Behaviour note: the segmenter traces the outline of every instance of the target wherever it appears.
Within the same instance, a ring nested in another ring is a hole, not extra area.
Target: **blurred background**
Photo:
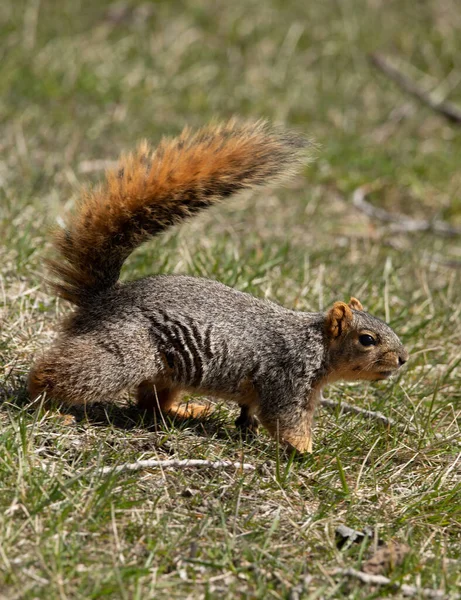
[[[436,99],[461,103],[461,10],[454,0],[387,1],[375,0],[329,0],[319,3],[294,1],[240,2],[178,1],[136,2],[24,0],[4,0],[0,7],[0,96],[2,205],[21,211],[40,197],[41,215],[60,209],[78,188],[79,182],[100,176],[109,162],[144,136],[155,142],[162,134],[176,134],[185,125],[198,126],[212,119],[238,115],[249,118],[264,118],[302,130],[320,146],[301,193],[305,199],[307,187],[323,206],[345,198],[359,186],[372,185],[378,205],[420,218],[442,218],[460,224],[460,127],[411,97],[370,64],[369,53],[379,52]],[[359,213],[345,216],[358,226]]]

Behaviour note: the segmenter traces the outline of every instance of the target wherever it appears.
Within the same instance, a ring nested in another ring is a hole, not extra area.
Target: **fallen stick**
[[[414,81],[400,71],[383,56],[375,53],[369,56],[370,62],[390,79],[394,81],[400,88],[414,97],[430,108],[443,116],[452,123],[461,124],[461,109],[449,102],[436,100],[431,94],[423,89]]]
[[[434,262],[443,266],[456,269],[461,268],[461,262],[460,260],[450,259],[447,260],[441,257],[435,256],[434,256],[430,259]]]
[[[398,213],[391,213],[384,209],[374,206],[365,199],[370,191],[370,187],[365,185],[356,189],[352,195],[352,202],[355,207],[369,217],[392,224],[391,231],[404,233],[417,232],[429,232],[452,237],[461,236],[461,228],[453,227],[443,221],[433,221],[414,219]]]
[[[451,600],[459,600],[461,597],[459,594],[454,595],[449,595],[442,591],[428,588],[423,588],[411,585],[397,583],[382,575],[374,575],[366,573],[362,571],[358,571],[352,568],[346,569],[338,569],[331,574],[336,575],[341,575],[355,578],[366,584],[385,586],[389,586],[407,596],[416,596],[439,600],[444,600],[448,598]]]
[[[100,472],[103,474],[127,472],[158,467],[164,468],[192,468],[203,467],[216,469],[223,468],[231,468],[254,471],[256,467],[247,463],[235,462],[223,460],[219,461],[213,461],[198,459],[186,459],[182,460],[176,459],[159,460],[153,459],[151,460],[142,460],[131,463],[126,463],[116,466],[107,466],[102,468]]]
[[[357,414],[372,419],[376,420],[387,426],[396,427],[401,427],[400,423],[378,411],[367,410],[341,401],[340,403],[322,397],[321,402],[320,400],[321,405],[330,410],[334,411],[338,409],[346,413]],[[418,431],[411,425],[407,426],[414,432]]]
[[[354,414],[378,421],[384,425],[390,427],[394,427],[402,431],[409,431],[412,433],[418,434],[419,432],[417,428],[410,423],[403,423],[399,422],[394,419],[387,417],[382,413],[378,411],[373,411],[361,408],[341,401],[340,403],[322,397],[320,401],[321,405],[329,410],[334,411],[338,409],[346,413]],[[457,433],[449,436],[439,433],[433,433],[434,437],[438,440],[446,442],[459,437],[461,438],[461,434]]]

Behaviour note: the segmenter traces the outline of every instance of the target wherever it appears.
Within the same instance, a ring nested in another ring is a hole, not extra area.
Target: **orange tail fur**
[[[150,237],[163,231],[176,223],[241,190],[276,182],[292,174],[294,168],[302,162],[302,148],[308,144],[301,136],[272,128],[263,122],[251,124],[231,121],[223,125],[206,127],[193,134],[187,128],[176,139],[163,139],[154,151],[145,141],[140,145],[136,153],[122,156],[117,170],[109,171],[103,184],[84,193],[76,212],[69,218],[66,227],[55,232],[54,244],[60,256],[48,262],[55,279],[51,283],[58,295],[78,305],[116,284],[123,263],[131,252]]]

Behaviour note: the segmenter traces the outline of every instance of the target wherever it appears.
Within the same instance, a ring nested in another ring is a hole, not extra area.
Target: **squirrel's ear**
[[[351,297],[348,305],[350,308],[358,311],[362,311],[364,310],[362,305],[360,301],[354,297]]]
[[[333,339],[337,338],[351,326],[353,318],[352,310],[346,303],[338,301],[333,306],[327,313],[325,326],[328,337]]]

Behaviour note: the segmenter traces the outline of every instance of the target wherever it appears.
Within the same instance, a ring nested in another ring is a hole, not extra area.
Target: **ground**
[[[461,13],[457,0],[347,0],[340,2],[174,0],[151,2],[3,0],[0,7],[0,232],[3,240],[0,249],[0,597],[12,598],[373,598],[402,595],[391,587],[371,587],[337,572],[344,568],[362,569],[380,541],[408,545],[403,562],[382,569],[392,580],[454,596],[461,585],[461,433],[461,238],[429,233],[401,233],[357,210],[351,199],[359,186],[370,186],[369,202],[394,214],[461,226],[461,129],[399,90],[369,63],[368,53],[379,51],[436,97],[461,104]],[[313,455],[304,457],[288,456],[263,432],[254,439],[242,439],[234,427],[236,408],[212,399],[217,412],[204,421],[168,422],[156,429],[138,415],[129,398],[107,410],[100,406],[71,418],[28,404],[23,385],[34,355],[51,343],[58,319],[70,309],[46,292],[43,261],[50,251],[49,230],[74,205],[82,185],[102,178],[104,168],[143,137],[152,140],[234,114],[249,118],[264,117],[314,138],[316,160],[285,188],[234,199],[173,232],[142,247],[129,259],[122,276],[127,279],[168,271],[206,276],[299,310],[323,310],[336,300],[357,296],[369,311],[389,321],[410,350],[410,360],[396,379],[378,384],[339,384],[326,389],[326,397],[338,403],[336,412],[318,411]],[[100,468],[144,458],[230,460],[252,464],[256,469],[148,469],[126,474],[101,474]],[[397,427],[340,412],[341,401],[381,413],[401,424]],[[372,532],[359,543],[339,544],[334,530],[341,525]]]

